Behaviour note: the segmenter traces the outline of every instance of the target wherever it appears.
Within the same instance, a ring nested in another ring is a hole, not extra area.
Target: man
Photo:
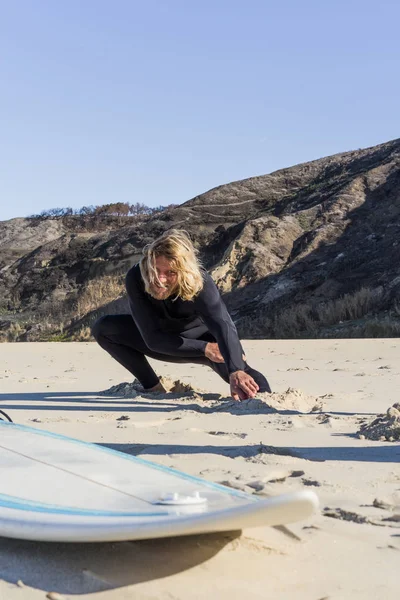
[[[153,242],[145,247],[141,261],[129,270],[126,279],[126,286],[132,315],[111,315],[100,318],[94,325],[92,332],[99,345],[135,376],[147,392],[166,392],[146,357],[168,362],[201,364],[209,366],[230,384],[231,395],[236,400],[252,398],[259,392],[271,392],[268,382],[263,375],[249,366],[246,362],[236,328],[213,280],[200,264],[194,247],[188,235],[183,231],[173,229],[166,232]]]

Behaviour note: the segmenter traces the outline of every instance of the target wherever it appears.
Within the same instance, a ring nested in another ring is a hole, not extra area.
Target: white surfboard
[[[282,525],[310,517],[318,505],[317,497],[312,491],[303,491],[261,500],[239,491],[194,477],[160,465],[97,445],[80,441],[30,427],[0,422],[0,536],[43,541],[94,542],[144,539],[243,529],[248,527]]]

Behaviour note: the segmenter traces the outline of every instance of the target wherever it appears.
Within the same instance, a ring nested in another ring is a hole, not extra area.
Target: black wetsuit
[[[249,367],[242,357],[243,350],[234,324],[215,284],[209,274],[204,274],[204,287],[192,301],[170,298],[158,300],[146,293],[138,264],[131,268],[126,277],[126,287],[131,311],[131,315],[111,315],[100,318],[95,324],[92,331],[95,338],[103,348],[138,379],[145,389],[155,386],[159,379],[145,356],[168,362],[205,364],[209,366],[228,382],[230,373],[243,369],[254,378],[262,392],[271,391],[265,376]],[[225,363],[216,363],[205,357],[205,348],[208,342],[217,342]]]

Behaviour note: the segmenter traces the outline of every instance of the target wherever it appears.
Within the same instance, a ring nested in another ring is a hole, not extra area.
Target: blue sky
[[[52,207],[78,207],[115,202],[142,202],[150,206],[181,203],[215,186],[347,150],[370,146],[399,137],[400,59],[399,33],[400,3],[396,0],[299,1],[239,0],[140,0],[0,0],[0,206],[0,220],[32,214]]]

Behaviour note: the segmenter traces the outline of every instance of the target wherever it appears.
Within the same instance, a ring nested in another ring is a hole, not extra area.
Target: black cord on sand
[[[12,423],[13,422],[12,420],[4,411],[0,410],[0,420],[2,421],[7,420],[7,421]],[[4,416],[5,418],[5,419],[1,417]]]

